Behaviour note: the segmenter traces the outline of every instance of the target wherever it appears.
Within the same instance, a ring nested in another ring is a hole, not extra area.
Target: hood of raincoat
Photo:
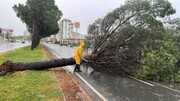
[[[84,47],[84,42],[81,42],[80,46],[83,47]]]

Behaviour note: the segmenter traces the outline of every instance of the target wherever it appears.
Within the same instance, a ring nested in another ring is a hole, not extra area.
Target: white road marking
[[[88,87],[89,85],[89,88],[95,92],[103,101],[109,101],[102,95],[92,86],[81,76],[77,73],[75,73]]]
[[[180,91],[169,87],[167,86],[162,85],[158,83],[152,81],[148,81],[153,83],[154,83],[154,84],[167,89],[175,92],[180,93]],[[133,77],[129,76],[131,78],[141,82],[148,85],[153,87],[154,85],[150,83],[146,82],[142,80],[137,79]]]
[[[175,92],[180,93],[180,91],[178,90],[176,90],[172,88],[162,85],[161,84],[150,81],[151,82],[157,85],[167,89],[171,90]]]
[[[131,78],[138,81],[148,85],[153,87],[154,85],[145,81],[137,79],[131,76],[128,76]]]

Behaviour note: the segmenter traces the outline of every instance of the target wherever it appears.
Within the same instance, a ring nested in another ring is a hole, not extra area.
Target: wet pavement
[[[156,83],[149,81],[147,81],[147,83],[142,82],[132,78],[123,76],[113,76],[106,74],[102,74],[93,70],[90,66],[85,65],[81,65],[81,70],[84,72],[79,73],[81,76],[82,77],[89,83],[100,93],[109,101],[180,101],[180,84],[160,83]],[[50,48],[54,53],[61,57],[65,58],[72,57],[75,50],[75,47],[72,48],[67,46],[62,46],[51,44],[46,44],[46,46]],[[69,67],[65,67],[65,69],[71,72],[73,76],[76,76],[75,79],[76,77],[78,81],[81,84],[82,81],[78,80],[78,77],[75,75],[73,73],[74,66],[67,66]],[[89,89],[85,87],[83,87],[86,91],[87,92],[93,97],[92,91],[89,91]],[[98,101],[99,101],[99,99],[93,98],[93,100]]]
[[[0,42],[0,53],[12,50],[23,47],[30,45],[30,43],[23,43],[23,44],[19,42],[20,43],[14,42],[15,43],[9,42]]]

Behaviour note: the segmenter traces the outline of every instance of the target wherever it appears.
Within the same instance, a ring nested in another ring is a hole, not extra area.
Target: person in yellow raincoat
[[[75,72],[81,72],[80,68],[80,64],[83,58],[83,54],[84,42],[80,42],[82,43],[76,48],[74,55],[74,59],[76,63],[76,65],[74,71]]]

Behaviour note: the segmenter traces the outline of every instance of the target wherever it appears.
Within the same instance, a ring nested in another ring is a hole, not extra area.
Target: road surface
[[[30,45],[30,43],[23,43],[23,44],[19,42],[20,43],[14,42],[16,43],[10,42],[0,42],[0,53],[12,50],[23,47]]]
[[[113,76],[106,74],[102,74],[93,70],[90,66],[85,66],[81,65],[81,68],[82,72],[75,76],[73,72],[74,66],[68,66],[64,68],[69,71],[72,75],[81,85],[88,94],[92,97],[94,101],[108,100],[109,101],[180,101],[180,84],[167,84],[163,83],[161,84],[148,81],[148,82],[143,81],[129,77],[117,76]],[[61,46],[57,44],[45,44],[50,50],[60,58],[65,58],[72,57],[75,50],[75,47]],[[81,77],[95,89],[100,95],[99,95],[89,88],[86,84],[81,81],[83,80],[79,78],[79,76]]]

